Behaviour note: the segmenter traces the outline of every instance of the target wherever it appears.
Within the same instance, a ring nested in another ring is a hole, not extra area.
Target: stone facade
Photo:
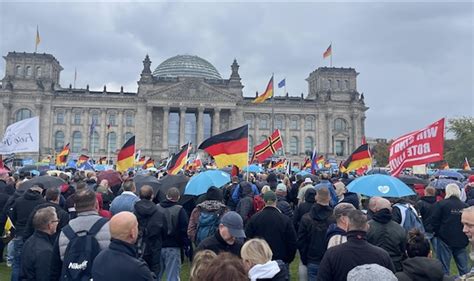
[[[113,159],[118,148],[132,135],[136,135],[136,147],[142,154],[159,159],[164,157],[191,139],[196,145],[211,135],[249,123],[249,147],[256,145],[271,134],[273,128],[281,130],[286,151],[279,154],[298,162],[315,147],[318,153],[337,160],[345,159],[360,143],[365,133],[365,105],[363,96],[357,92],[357,72],[351,68],[319,68],[308,75],[308,96],[292,97],[276,97],[261,104],[252,104],[253,97],[244,97],[237,61],[232,62],[230,79],[220,79],[217,71],[210,76],[185,71],[182,76],[155,76],[154,73],[167,73],[162,68],[152,73],[150,57],[145,57],[137,92],[109,92],[104,85],[103,91],[91,91],[88,86],[84,89],[59,86],[61,68],[57,60],[50,54],[24,53],[9,52],[4,58],[6,62],[5,77],[1,80],[0,95],[0,132],[4,131],[9,124],[31,116],[40,116],[40,153],[32,156],[40,158],[60,150],[64,144],[71,143],[73,155],[83,153],[95,158],[108,155]],[[188,57],[177,56],[185,68]],[[173,58],[166,61],[168,67],[173,65]],[[204,66],[214,68],[210,64]]]

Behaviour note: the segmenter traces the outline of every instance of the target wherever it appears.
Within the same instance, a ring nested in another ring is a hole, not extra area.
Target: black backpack
[[[64,255],[64,259],[61,274],[61,280],[68,281],[89,281],[92,276],[92,264],[95,258],[99,253],[101,251],[100,246],[95,236],[108,221],[106,218],[102,218],[93,224],[89,231],[80,231],[76,233],[69,225],[65,226],[62,230],[64,234],[69,240],[69,242]],[[76,235],[79,233],[85,233],[85,235]]]

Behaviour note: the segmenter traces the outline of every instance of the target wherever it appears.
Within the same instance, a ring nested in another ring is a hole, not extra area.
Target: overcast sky
[[[0,55],[6,55],[8,51],[33,52],[37,24],[42,38],[38,51],[53,54],[65,69],[61,75],[61,85],[66,88],[74,80],[74,69],[77,68],[77,87],[85,87],[87,83],[94,89],[100,89],[106,84],[109,90],[119,90],[122,84],[126,91],[136,92],[144,55],[150,54],[153,69],[166,59],[179,54],[190,54],[200,56],[214,65],[224,78],[230,77],[230,66],[234,58],[238,60],[245,96],[252,96],[263,91],[273,72],[276,83],[285,77],[289,94],[297,96],[308,93],[306,78],[316,68],[329,65],[329,59],[323,60],[322,54],[331,42],[333,47],[333,65],[337,67],[354,67],[358,73],[358,91],[364,94],[367,107],[366,132],[368,137],[393,138],[423,127],[443,117],[474,116],[474,109],[473,5],[470,1],[462,3],[389,3],[385,2],[361,3],[234,3],[6,3],[0,2]],[[4,76],[4,60],[0,64],[0,78]],[[284,95],[280,88],[276,95]]]

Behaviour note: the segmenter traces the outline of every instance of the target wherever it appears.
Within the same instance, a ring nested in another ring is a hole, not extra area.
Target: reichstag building
[[[33,116],[40,116],[40,154],[31,155],[39,158],[59,152],[66,143],[70,143],[73,155],[86,154],[95,158],[109,154],[113,160],[117,151],[128,138],[136,134],[136,148],[144,155],[160,159],[177,150],[182,145],[190,141],[195,147],[209,136],[249,123],[249,148],[266,139],[272,132],[272,127],[280,129],[286,151],[279,154],[300,162],[315,146],[318,153],[337,160],[345,159],[360,143],[365,133],[365,112],[368,108],[364,102],[364,97],[357,90],[357,72],[352,68],[319,67],[306,78],[309,93],[299,96],[281,96],[258,105],[251,102],[255,97],[243,96],[244,85],[239,73],[239,65],[235,59],[230,67],[230,77],[224,78],[212,64],[199,56],[177,55],[162,62],[152,72],[152,63],[147,54],[143,62],[143,67],[136,92],[110,91],[105,87],[99,92],[85,88],[61,87],[60,74],[63,69],[57,59],[51,54],[9,52],[4,58],[6,62],[5,73],[0,86],[0,130],[2,134],[9,124]],[[274,110],[272,123],[272,102]]]

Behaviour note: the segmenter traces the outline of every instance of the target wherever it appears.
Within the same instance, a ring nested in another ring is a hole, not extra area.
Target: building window
[[[91,137],[91,143],[90,145],[91,149],[90,149],[93,154],[94,154],[98,153],[99,149],[99,144],[100,146],[99,140],[100,142],[99,133],[98,135],[97,131],[94,131]]]
[[[82,137],[81,132],[77,131],[75,131],[72,136],[72,147],[71,149],[73,153],[78,153],[81,151],[82,145]]]
[[[28,78],[32,77],[32,70],[31,66],[27,66],[26,69],[26,77],[28,77]]]
[[[125,144],[133,135],[134,134],[130,132],[126,132],[124,136],[124,139],[123,143]]]
[[[56,117],[56,123],[59,124],[64,124],[64,116],[65,118],[64,112],[57,112]]]
[[[305,153],[309,152],[307,151],[311,152],[315,149],[314,148],[313,138],[308,136],[308,137],[305,138]]]
[[[278,129],[282,130],[285,129],[284,117],[282,116],[277,116],[275,120],[275,128]]]
[[[179,146],[179,113],[175,112],[170,112],[169,115],[168,137],[168,148],[171,153],[175,152],[178,150]]]
[[[298,130],[299,128],[299,118],[295,116],[293,116],[290,120],[290,129],[294,130]]]
[[[267,117],[266,116],[262,116],[259,120],[260,125],[259,128],[262,129],[268,129],[269,127],[269,121]]]
[[[37,67],[36,70],[36,77],[39,78],[40,78],[42,74],[42,70],[41,67]]]
[[[81,123],[81,113],[79,112],[75,112],[74,115],[73,124],[76,125],[80,125]]]
[[[329,83],[330,89],[333,89],[334,87],[334,81],[331,79],[329,79]]]
[[[26,108],[21,108],[23,109],[20,109],[16,112],[15,121],[16,122],[32,117],[32,111]]]
[[[334,125],[334,130],[337,131],[343,131],[347,130],[346,120],[345,122],[345,120],[341,118],[337,118],[336,120],[335,118]]]
[[[116,124],[116,115],[115,113],[111,113],[110,115],[109,113],[108,124],[108,125],[115,126]]]
[[[21,76],[22,74],[22,67],[19,65],[17,65],[16,68],[16,76]]]
[[[186,143],[190,143],[194,145],[196,144],[196,137],[197,133],[196,122],[196,114],[194,113],[186,113],[185,116],[185,141]]]
[[[62,150],[65,144],[64,142],[65,136],[63,132],[61,131],[57,131],[55,134],[54,139],[54,143],[55,151],[59,152],[60,151]]]
[[[126,113],[125,118],[125,125],[128,126],[133,126],[134,122],[134,117],[132,113]]]
[[[350,89],[350,84],[348,80],[345,80],[345,85],[346,89]]]
[[[312,117],[307,117],[305,120],[305,130],[308,131],[313,131],[315,127],[315,119]]]
[[[91,121],[94,125],[95,124],[96,127],[100,127],[99,118],[99,113],[97,111],[93,111],[95,112],[92,112]]]
[[[245,123],[248,124],[248,128],[251,129],[253,129],[253,117],[251,116],[246,116],[245,119]]]
[[[299,152],[298,142],[298,138],[294,136],[292,138],[291,136],[290,145],[290,153],[293,155],[297,155]]]
[[[110,132],[107,137],[108,143],[108,151],[114,153],[117,149],[117,137],[115,132]]]
[[[337,80],[337,87],[340,91],[342,88],[342,84],[340,80]]]
[[[340,140],[336,140],[335,143],[335,154],[338,156],[344,156],[345,154],[344,148],[345,146],[345,141]]]

